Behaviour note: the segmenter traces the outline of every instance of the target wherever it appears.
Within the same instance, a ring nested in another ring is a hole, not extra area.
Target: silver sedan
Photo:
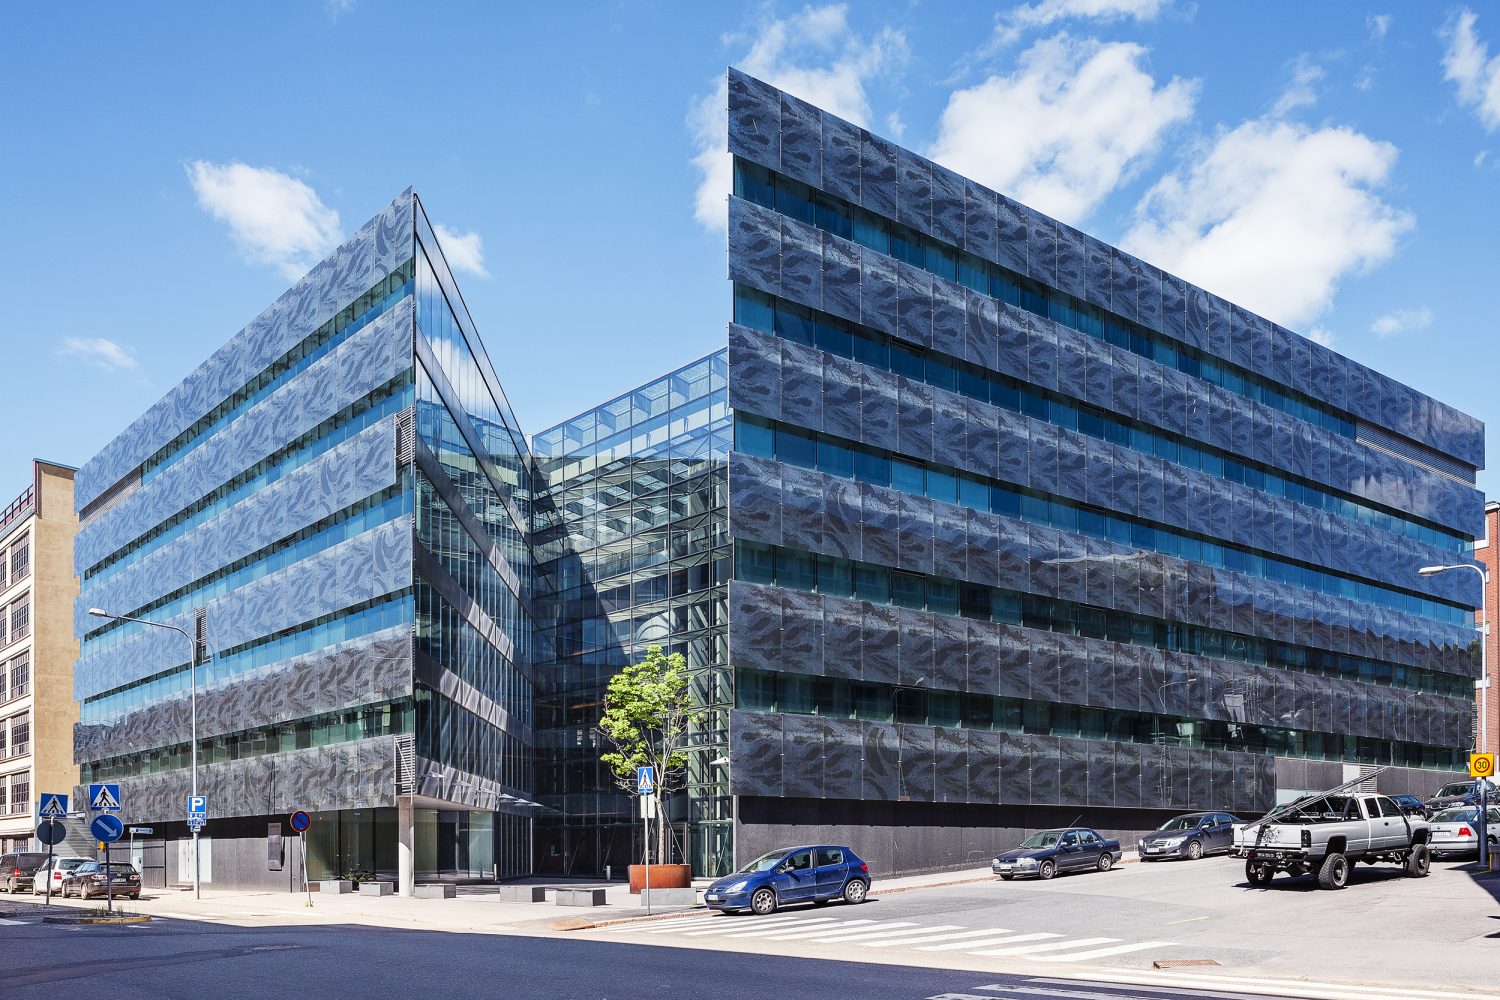
[[[1478,807],[1469,806],[1445,809],[1435,814],[1431,821],[1431,850],[1434,856],[1478,853]],[[1494,848],[1500,835],[1500,807],[1490,807],[1486,813],[1488,824],[1488,843]]]

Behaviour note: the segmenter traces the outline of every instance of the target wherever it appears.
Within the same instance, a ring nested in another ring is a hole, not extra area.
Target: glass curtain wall
[[[597,728],[607,679],[656,644],[687,658],[693,697],[706,711],[691,733],[686,793],[668,803],[673,860],[686,860],[698,875],[722,875],[731,861],[732,820],[727,771],[711,762],[727,752],[728,714],[734,698],[727,662],[727,583],[731,567],[727,511],[727,459],[733,433],[727,401],[727,352],[718,352],[533,437],[539,475],[535,524],[538,568],[547,581],[537,612],[551,643],[551,659],[538,664],[537,707],[538,742],[546,749],[546,763],[538,770],[538,795],[544,806],[537,828],[537,871],[561,874],[596,874],[641,860],[641,829],[632,798],[619,788],[597,759],[607,748]]]

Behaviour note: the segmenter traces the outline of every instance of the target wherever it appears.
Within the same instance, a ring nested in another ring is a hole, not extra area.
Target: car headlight
[[[748,880],[742,880],[725,887],[722,891],[729,893],[736,893],[744,890],[748,884]]]
[[[1037,866],[1037,861],[1033,858],[1027,857],[1025,858],[1021,858],[1018,863],[1024,866]]]
[[[1162,846],[1169,848],[1180,846],[1186,838],[1184,837],[1174,837],[1162,841]]]

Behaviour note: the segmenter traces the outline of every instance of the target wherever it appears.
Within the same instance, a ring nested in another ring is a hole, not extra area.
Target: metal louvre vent
[[[1360,443],[1467,486],[1473,486],[1477,483],[1475,470],[1461,462],[1418,443],[1407,440],[1362,420],[1356,422],[1356,440]]]
[[[409,734],[395,736],[396,795],[410,795],[414,793],[415,774],[414,736]]]
[[[409,408],[396,415],[396,459],[398,464],[403,466],[411,464],[414,460],[414,411]]]

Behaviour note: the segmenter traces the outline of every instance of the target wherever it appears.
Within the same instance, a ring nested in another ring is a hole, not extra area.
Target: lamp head
[[[1432,576],[1450,569],[1455,568],[1448,566],[1426,566],[1418,570],[1420,576]]]
[[[114,618],[118,616],[99,608],[90,608],[87,613],[91,616],[106,618]]]

